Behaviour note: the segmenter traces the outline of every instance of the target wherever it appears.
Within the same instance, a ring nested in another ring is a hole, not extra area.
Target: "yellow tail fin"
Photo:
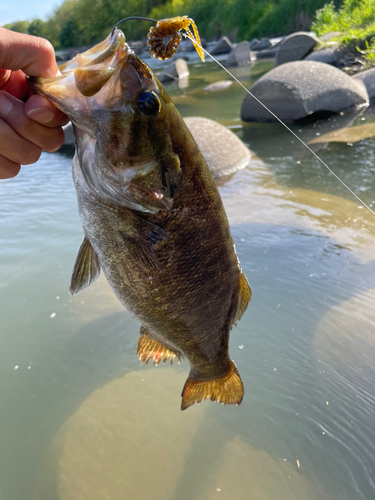
[[[195,403],[199,403],[203,400],[208,399],[225,404],[232,404],[239,405],[242,401],[244,393],[244,390],[241,378],[233,361],[231,360],[230,370],[224,375],[216,379],[208,381],[199,381],[188,378],[185,384],[182,394],[182,398],[181,409],[184,410]]]

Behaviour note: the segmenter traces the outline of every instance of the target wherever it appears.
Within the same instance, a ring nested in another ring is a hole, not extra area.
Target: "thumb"
[[[55,59],[55,53],[52,45],[45,39],[29,35],[17,33],[11,31],[4,28],[0,28],[0,68],[7,70],[22,70],[26,75],[42,77],[46,78],[56,76],[58,69]]]

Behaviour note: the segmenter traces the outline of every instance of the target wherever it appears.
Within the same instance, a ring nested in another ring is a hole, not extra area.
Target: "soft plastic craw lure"
[[[192,41],[202,61],[204,61],[204,53],[201,47],[200,48],[201,43],[198,31],[194,21],[186,16],[172,18],[161,20],[157,22],[156,27],[151,27],[147,36],[148,40],[147,44],[150,48],[149,51],[154,57],[163,60],[170,58],[175,54],[182,39],[182,35],[180,32],[183,28]],[[189,27],[191,24],[194,34],[190,31]],[[169,37],[167,42],[164,40]]]

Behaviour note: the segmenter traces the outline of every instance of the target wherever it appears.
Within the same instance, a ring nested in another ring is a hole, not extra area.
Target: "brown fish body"
[[[85,237],[78,256],[72,279],[71,292],[76,293],[96,280],[101,266],[111,287],[119,299],[142,325],[138,353],[142,361],[152,359],[156,363],[169,357],[186,358],[190,363],[191,371],[183,392],[182,409],[207,398],[225,403],[240,404],[243,394],[242,382],[228,352],[229,331],[245,310],[250,299],[250,290],[239,265],[222,202],[206,163],[189,131],[161,85],[146,65],[129,52],[121,68],[121,94],[125,108],[112,110],[100,109],[92,121],[100,122],[94,134],[73,115],[77,148],[73,166],[73,174]],[[150,115],[146,108],[146,119],[133,102],[138,95],[149,97],[147,92],[156,93],[161,102],[159,111]],[[124,170],[126,179],[119,187],[115,181]],[[90,83],[83,81],[82,86],[90,92]],[[144,167],[141,173],[136,170],[139,163]],[[60,98],[55,100],[67,112]],[[48,91],[41,91],[49,97]]]

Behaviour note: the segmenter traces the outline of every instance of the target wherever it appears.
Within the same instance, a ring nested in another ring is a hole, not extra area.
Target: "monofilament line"
[[[205,53],[213,60],[233,78],[243,89],[265,109],[282,125],[323,165],[344,187],[366,208],[375,216],[375,212],[354,192],[349,188],[322,159],[291,129],[274,113],[254,95],[224,66],[214,57],[202,47],[200,46]],[[192,38],[185,33],[182,34],[193,42]],[[198,45],[195,41],[194,39],[195,44]]]

